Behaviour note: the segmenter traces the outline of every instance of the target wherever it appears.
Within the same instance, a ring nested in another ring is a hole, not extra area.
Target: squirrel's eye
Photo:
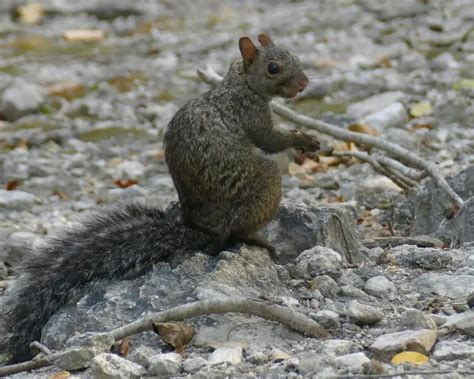
[[[274,62],[270,62],[267,67],[267,70],[269,74],[274,75],[278,73],[279,69],[278,65]]]

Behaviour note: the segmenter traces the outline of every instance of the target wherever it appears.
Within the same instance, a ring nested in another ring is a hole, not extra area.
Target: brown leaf
[[[14,190],[19,186],[20,182],[19,180],[13,180],[6,183],[5,189],[8,191],[10,191]]]
[[[193,327],[183,322],[168,322],[166,323],[153,323],[153,329],[162,339],[166,343],[174,347],[177,352],[180,353],[184,352],[185,346],[190,342],[194,335],[195,331]]]
[[[69,194],[68,196],[65,192],[59,191],[53,191],[54,195],[58,196],[61,200],[66,201],[70,201],[70,199]]]
[[[64,31],[63,36],[68,41],[91,42],[100,42],[105,38],[105,34],[103,30],[95,29],[76,29],[72,30]]]
[[[126,337],[121,340],[115,342],[111,349],[110,348],[111,353],[124,357],[128,356],[130,344],[128,339],[130,338]]]
[[[138,184],[138,181],[131,179],[125,179],[127,180],[121,179],[116,179],[112,181],[114,184],[123,189],[127,188],[133,185]]]
[[[37,3],[30,3],[25,5],[20,6],[16,9],[16,13],[20,21],[25,24],[37,24],[45,14],[45,9],[41,4]]]
[[[54,96],[62,97],[68,100],[84,96],[85,94],[85,88],[83,84],[77,82],[71,81],[63,81],[50,86],[47,89],[49,95]]]
[[[353,132],[365,134],[373,136],[379,136],[380,132],[375,128],[367,124],[360,123],[356,123],[348,126],[348,130]]]
[[[71,373],[67,371],[62,371],[55,373],[47,378],[49,379],[62,379],[69,378],[71,375]]]

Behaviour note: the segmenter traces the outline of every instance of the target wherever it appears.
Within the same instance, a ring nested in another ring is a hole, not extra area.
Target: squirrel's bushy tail
[[[182,253],[199,250],[210,253],[217,253],[218,247],[209,236],[184,225],[178,218],[178,208],[165,211],[134,204],[108,211],[103,215],[91,217],[79,229],[67,232],[59,238],[52,240],[28,261],[15,287],[8,297],[4,324],[9,335],[6,340],[5,352],[10,362],[19,362],[31,358],[29,345],[32,341],[40,339],[42,328],[51,316],[88,282],[107,279],[136,277],[151,268],[153,263],[170,254]]]

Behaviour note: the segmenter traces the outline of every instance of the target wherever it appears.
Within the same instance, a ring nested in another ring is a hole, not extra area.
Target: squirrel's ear
[[[257,49],[249,37],[241,37],[239,40],[239,46],[244,63],[245,67],[248,68],[252,63],[255,59],[257,54]]]
[[[258,40],[263,47],[267,47],[275,45],[274,44],[272,40],[268,34],[266,33],[262,33],[258,36]]]

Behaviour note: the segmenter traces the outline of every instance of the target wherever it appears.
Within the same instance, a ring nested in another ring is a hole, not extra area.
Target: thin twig
[[[395,184],[401,188],[406,191],[412,188],[403,181],[399,179],[397,175],[392,174],[392,172],[388,170],[383,166],[379,164],[379,162],[366,152],[358,151],[334,151],[331,153],[333,156],[348,157],[353,157],[368,163],[373,167],[376,171],[392,180]]]
[[[406,164],[423,171],[429,174],[441,189],[448,194],[455,204],[461,207],[465,201],[453,190],[441,174],[438,166],[425,160],[408,150],[400,146],[377,137],[371,136],[366,134],[351,132],[331,124],[297,113],[282,105],[271,101],[272,110],[281,117],[301,126],[326,134],[343,141],[351,141],[360,144],[369,145],[384,151],[393,157]],[[222,80],[221,76],[208,67],[206,70],[198,70],[198,76],[207,83],[214,85],[218,83]]]

